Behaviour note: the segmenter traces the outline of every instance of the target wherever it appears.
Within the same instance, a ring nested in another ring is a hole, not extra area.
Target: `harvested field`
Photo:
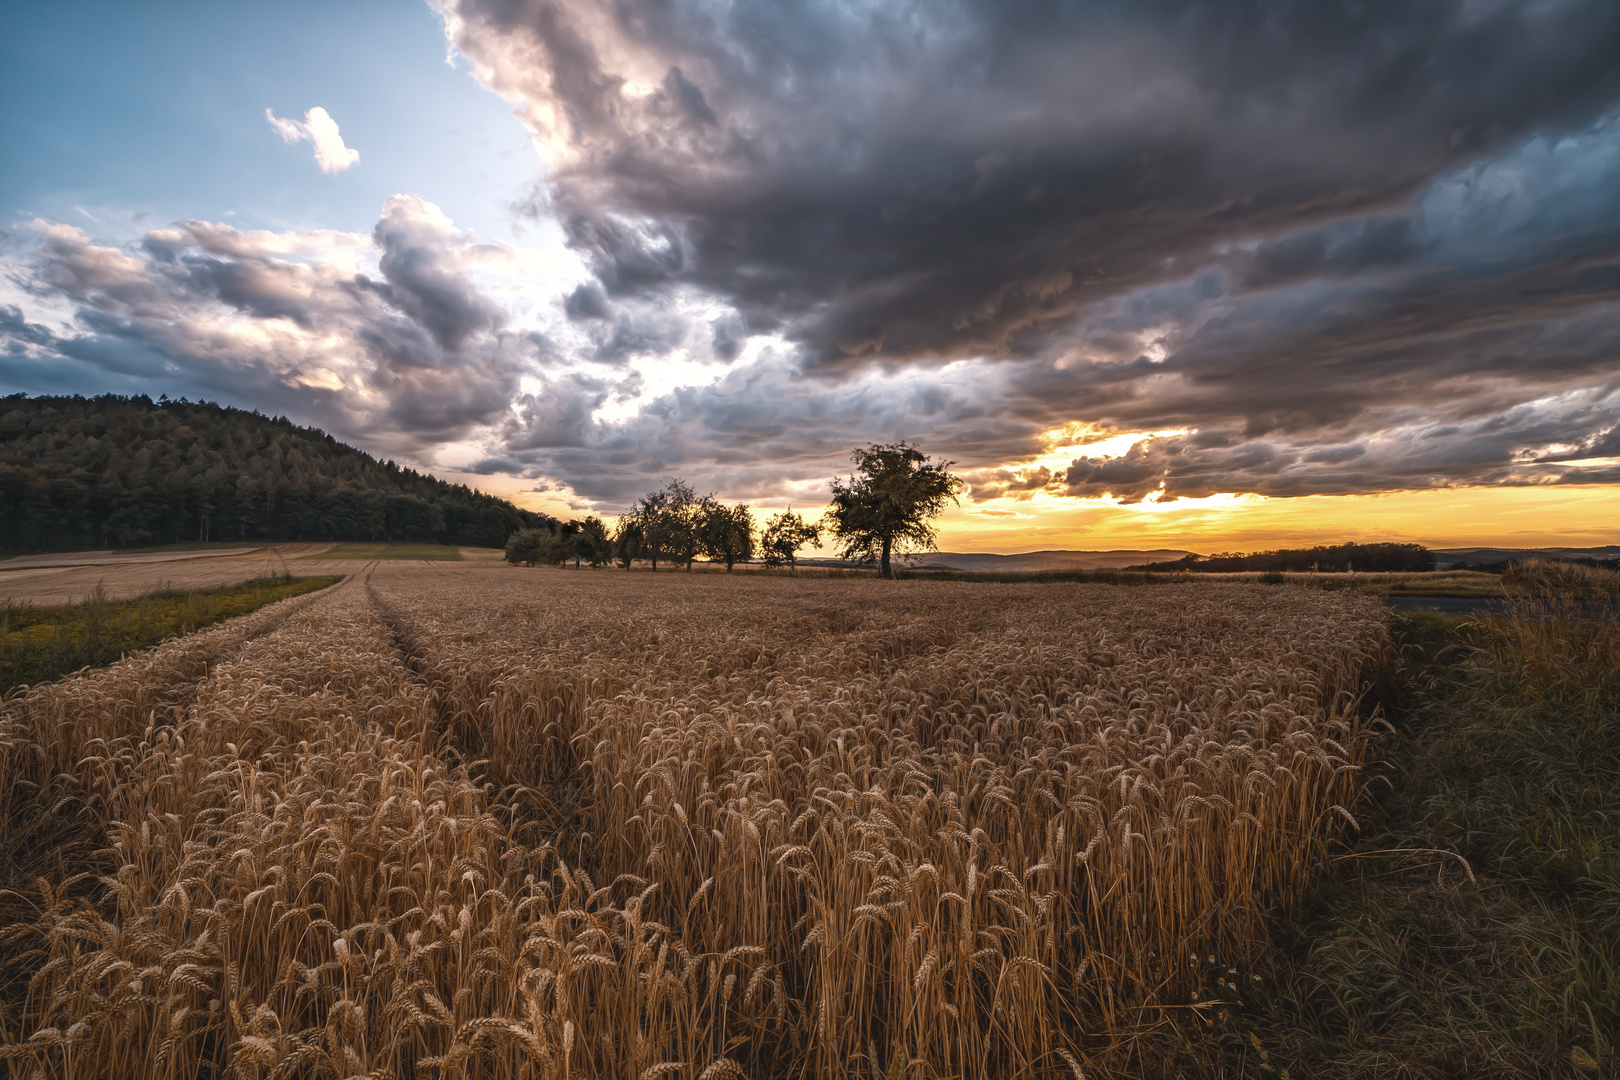
[[[406,561],[424,567],[455,560],[501,561],[500,549],[462,548],[424,544],[283,543],[250,548],[130,554],[107,551],[28,556],[0,560],[0,602],[21,606],[56,606],[82,601],[100,586],[108,600],[132,599],[155,591],[207,589],[237,585],[256,578],[288,573],[300,576],[348,575],[362,569],[366,563],[378,560]]]
[[[13,1076],[347,1076],[604,1077],[1077,1075],[1084,1062],[1128,1061],[1142,1032],[1197,1025],[1217,1004],[1206,957],[1241,968],[1261,947],[1267,920],[1300,897],[1356,802],[1366,730],[1357,691],[1389,646],[1378,603],[1348,594],[1217,584],[1121,588],[529,571],[448,562],[431,571],[385,562],[344,582],[12,700],[1,717],[4,970],[0,1052]]]
[[[232,549],[125,554],[111,551],[22,556],[0,560],[0,602],[21,606],[57,606],[83,601],[101,587],[106,599],[127,600],[157,591],[219,588],[286,572],[288,560],[303,560],[296,566],[299,575],[318,576],[353,572],[353,564],[313,567],[310,557],[330,550],[335,545],[310,543],[261,546]]]

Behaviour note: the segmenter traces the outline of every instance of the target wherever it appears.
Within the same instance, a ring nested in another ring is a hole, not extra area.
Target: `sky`
[[[1175,547],[1217,551],[1386,538],[1444,546],[1620,543],[1620,6],[1609,0],[1406,0],[1388,3],[795,0],[457,0],[262,4],[0,1],[0,393],[141,393],[218,401],[317,426],[356,446],[555,514],[613,513],[673,475],[729,500],[814,511],[857,445],[905,440],[952,463],[969,490],[941,521],[941,547],[977,551]]]

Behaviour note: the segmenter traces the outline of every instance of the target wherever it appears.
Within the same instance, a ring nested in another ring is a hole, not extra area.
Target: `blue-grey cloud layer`
[[[803,370],[830,376],[912,361],[984,356],[1004,362],[987,428],[1086,420],[1124,428],[1196,427],[1199,437],[1155,441],[1106,473],[1079,461],[1064,479],[1074,493],[1208,490],[1339,491],[1532,477],[1514,463],[1539,445],[1596,446],[1614,426],[1620,239],[1620,9],[1609,3],[1245,3],[826,5],[621,3],[593,9],[542,0],[461,0],[449,5],[456,42],[546,135],[566,146],[547,200],[597,270],[596,308],[688,283],[725,297],[747,328],[779,330],[804,348]]]
[[[1620,8],[1606,0],[1548,2],[823,4],[444,0],[449,33],[489,86],[513,100],[553,157],[529,208],[559,218],[594,279],[555,299],[566,338],[519,334],[455,263],[431,254],[451,241],[378,224],[384,281],[347,284],[324,316],[254,286],[252,261],[222,258],[180,276],[143,257],[165,297],[200,289],[257,317],[351,319],[401,398],[372,424],[431,441],[485,425],[493,445],[485,467],[564,481],[589,498],[613,502],[656,474],[679,471],[743,494],[826,473],[848,445],[871,438],[917,437],[975,470],[979,497],[1043,490],[1083,495],[1357,492],[1454,484],[1620,480],[1612,458],[1620,411]],[[165,353],[130,305],[85,291],[52,253],[35,259],[30,284],[80,305],[82,332],[66,344],[39,344],[37,327],[10,329],[19,356],[57,349],[107,367]],[[670,392],[628,419],[605,425],[592,416],[678,347],[724,364],[760,333],[789,343],[701,388]],[[1038,432],[1077,420],[1121,430],[1195,429],[1141,444],[1123,459],[1085,459],[1048,471],[994,468],[1036,454]],[[429,407],[462,371],[470,390]],[[701,318],[676,299],[710,300]],[[516,395],[520,372],[543,388]]]

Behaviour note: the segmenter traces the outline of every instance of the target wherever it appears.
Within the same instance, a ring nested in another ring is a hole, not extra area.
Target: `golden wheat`
[[[614,1077],[1064,1075],[1131,1034],[1197,1017],[1200,978],[1189,957],[1250,958],[1272,913],[1293,904],[1356,801],[1366,731],[1356,703],[1366,668],[1389,647],[1377,604],[1349,595],[1235,585],[1113,588],[467,570],[384,570],[10,701],[0,719],[8,860],[39,867],[36,882],[8,882],[13,925],[0,940],[13,982],[0,1047],[12,1076]],[[76,812],[102,850],[26,825],[45,799]]]

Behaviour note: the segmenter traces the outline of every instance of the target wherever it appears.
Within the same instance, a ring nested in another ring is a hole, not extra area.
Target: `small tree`
[[[696,518],[697,533],[704,555],[711,560],[724,562],[728,573],[732,572],[735,562],[749,562],[754,556],[754,523],[750,509],[742,503],[728,508],[710,495],[699,501]]]
[[[913,446],[903,442],[895,444],[874,444],[851,453],[857,471],[846,482],[834,477],[831,483],[834,498],[824,520],[839,543],[841,557],[864,562],[878,561],[882,578],[892,578],[891,554],[934,550],[937,534],[930,523],[965,485],[963,481],[948,471],[954,461],[932,462]]]
[[[576,520],[570,520],[559,523],[556,530],[558,538],[561,557],[558,561],[565,563],[571,559],[578,560],[580,523]]]
[[[822,528],[819,523],[812,524],[805,521],[801,516],[790,509],[773,517],[767,522],[761,541],[761,552],[765,565],[773,567],[788,565],[791,574],[796,573],[796,558],[798,549],[808,543],[820,549]]]
[[[572,553],[572,538],[564,532],[560,525],[555,530],[540,530],[540,536],[536,546],[536,563],[545,566],[552,566],[565,563]]]
[[[527,528],[514,531],[508,538],[505,550],[505,561],[514,564],[532,565],[538,557],[537,548],[542,530]]]
[[[635,552],[629,558],[644,557],[650,559],[654,573],[660,556],[690,565],[699,548],[696,527],[696,509],[699,501],[691,488],[681,480],[672,478],[662,488],[643,497],[621,520],[621,534],[635,539]],[[628,559],[621,548],[618,559],[628,568]]]
[[[532,528],[516,531],[508,538],[505,556],[507,562],[531,565],[552,565],[564,561],[568,556],[570,548],[569,542],[560,529]]]
[[[587,517],[580,522],[573,538],[573,555],[577,569],[582,559],[595,568],[612,558],[614,553],[614,544],[609,538],[605,524],[597,517],[593,515]]]
[[[612,541],[612,554],[622,568],[629,570],[634,559],[641,557],[646,546],[645,537],[640,516],[632,509],[621,516]]]
[[[697,513],[700,501],[691,487],[677,478],[670,478],[663,488],[642,500],[648,509],[645,519],[645,529],[649,551],[664,553],[672,563],[684,563],[689,571],[700,547],[697,529]]]

